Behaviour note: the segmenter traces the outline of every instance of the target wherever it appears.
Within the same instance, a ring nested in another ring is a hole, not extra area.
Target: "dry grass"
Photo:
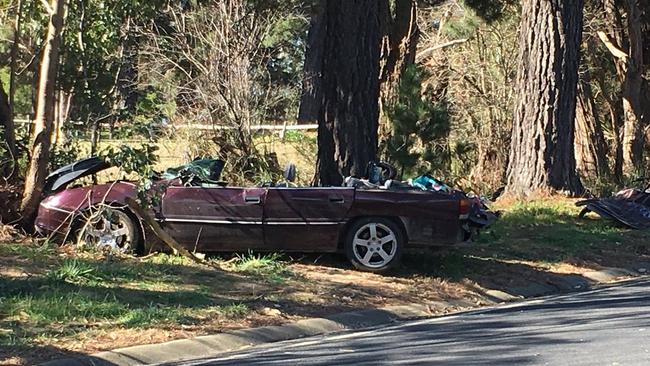
[[[308,185],[313,178],[316,160],[316,153],[315,132],[288,131],[283,141],[277,133],[258,134],[253,140],[259,150],[275,153],[282,168],[289,163],[294,163],[297,168],[297,184]],[[155,144],[158,148],[159,161],[155,164],[154,169],[162,172],[168,168],[186,164],[196,157],[206,155],[216,156],[216,147],[207,136],[196,135],[178,134],[175,138],[162,138]],[[99,173],[98,178],[100,182],[105,182],[125,178],[118,168],[114,167]],[[100,142],[98,150],[119,144],[124,144],[136,146],[145,141],[133,140],[105,140]],[[79,148],[83,157],[90,152],[90,142],[81,142]],[[229,169],[226,165],[223,179],[228,180]]]

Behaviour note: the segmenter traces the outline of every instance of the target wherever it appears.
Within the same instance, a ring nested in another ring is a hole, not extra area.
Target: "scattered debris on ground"
[[[612,197],[583,200],[576,203],[577,206],[585,206],[580,214],[580,218],[589,212],[595,212],[604,218],[616,221],[633,229],[641,230],[650,229],[650,185],[644,189],[639,189],[631,188],[620,191]]]

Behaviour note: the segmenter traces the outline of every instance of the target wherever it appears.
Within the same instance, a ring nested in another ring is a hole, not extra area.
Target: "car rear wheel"
[[[79,243],[102,250],[110,250],[130,254],[134,254],[137,252],[140,234],[135,222],[126,212],[112,207],[102,207],[82,218],[82,224],[78,234]]]
[[[361,270],[373,272],[380,272],[385,271],[393,267],[399,262],[404,244],[404,236],[400,227],[390,220],[383,218],[365,218],[357,221],[352,224],[349,229],[346,236],[345,247],[347,257],[355,267]]]

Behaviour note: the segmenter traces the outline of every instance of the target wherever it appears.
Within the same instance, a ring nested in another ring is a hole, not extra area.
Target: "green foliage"
[[[60,340],[66,337],[74,337],[76,333],[104,329],[179,326],[183,324],[190,324],[199,327],[208,319],[220,318],[235,319],[248,315],[252,310],[246,303],[247,299],[232,299],[230,294],[219,298],[221,289],[229,289],[222,277],[212,283],[222,272],[195,267],[191,264],[171,264],[176,261],[166,254],[160,262],[151,257],[145,262],[131,260],[81,259],[65,259],[60,262],[57,246],[39,246],[31,244],[2,244],[0,248],[0,257],[13,257],[30,266],[35,260],[40,268],[51,268],[42,275],[40,270],[23,277],[0,277],[0,347],[21,344],[34,344],[44,340]]]
[[[616,225],[611,221],[600,218],[593,218],[589,216],[583,220],[578,217],[581,208],[576,207],[573,201],[555,198],[549,200],[526,202],[517,202],[510,206],[499,221],[493,227],[489,233],[480,238],[480,241],[494,247],[511,258],[541,260],[551,262],[559,262],[575,256],[579,256],[589,253],[597,253],[607,248],[612,249],[619,245],[635,246],[648,240],[646,232],[629,230]]]
[[[238,303],[234,303],[232,304],[226,305],[218,307],[219,312],[229,318],[240,318],[244,317],[249,314],[251,310],[246,304]]]
[[[457,19],[451,19],[445,23],[442,30],[443,34],[451,39],[455,39],[468,38],[472,37],[479,28],[481,24],[481,19],[471,11],[467,11],[465,15]]]
[[[301,131],[297,130],[287,130],[284,136],[284,141],[292,143],[301,143],[312,144],[316,143],[316,135],[308,135]]]
[[[140,147],[135,147],[124,144],[117,146],[110,146],[100,153],[101,156],[114,166],[118,166],[125,174],[136,174],[138,178],[137,189],[139,202],[147,207],[158,205],[165,187],[155,186],[159,189],[153,189],[153,179],[156,174],[153,167],[158,160],[158,156],[156,153],[158,146],[144,142]]]
[[[30,114],[32,105],[31,96],[31,88],[30,84],[20,83],[25,76],[18,75],[18,82],[16,85],[16,91],[14,97],[14,113],[18,116],[26,116]],[[0,67],[0,81],[5,87],[5,91],[9,94],[9,88],[10,72],[9,67]]]
[[[474,10],[478,16],[488,23],[491,23],[500,20],[504,15],[504,8],[510,5],[516,4],[517,2],[513,0],[463,0],[464,4],[468,7]]]
[[[153,172],[152,165],[158,161],[158,156],[155,154],[158,148],[155,144],[142,143],[139,148],[123,144],[118,146],[110,146],[100,153],[108,162],[115,166],[119,166],[121,170],[128,174],[135,173],[143,177],[149,177]]]
[[[82,152],[80,148],[78,143],[74,140],[69,143],[63,144],[58,146],[54,146],[52,151],[51,151],[49,163],[50,170],[54,170],[79,160],[82,155]]]
[[[447,141],[450,130],[450,123],[445,101],[433,101],[430,92],[422,90],[422,82],[426,75],[425,71],[417,66],[410,66],[403,74],[400,82],[398,96],[394,102],[386,107],[386,114],[390,121],[391,130],[390,135],[385,143],[385,159],[399,167],[403,175],[417,175],[425,173],[434,173],[439,176],[443,175],[449,164],[450,152]]]
[[[76,284],[84,282],[96,278],[93,276],[94,268],[88,264],[75,259],[66,259],[58,268],[49,272],[47,276],[50,279],[54,281],[61,281]]]
[[[282,256],[276,253],[264,254],[256,254],[249,252],[248,254],[242,255],[237,255],[236,259],[233,264],[234,271],[247,274],[258,276],[274,283],[281,283],[285,281],[287,277],[291,276],[292,272],[287,267],[286,263],[282,261]]]
[[[0,255],[16,255],[22,258],[27,259],[31,262],[39,262],[43,259],[55,255],[58,247],[57,244],[47,241],[41,244],[0,244]]]
[[[76,120],[90,120],[111,114],[117,119],[124,120],[134,113],[134,101],[139,93],[135,89],[136,64],[135,49],[139,35],[135,32],[137,28],[152,21],[166,4],[164,0],[85,0],[70,2],[65,26],[69,31],[64,32],[63,53],[64,62],[60,70],[61,87],[65,90],[81,91],[73,94],[73,103],[78,107],[72,110],[71,119]],[[124,107],[116,108],[121,103]]]

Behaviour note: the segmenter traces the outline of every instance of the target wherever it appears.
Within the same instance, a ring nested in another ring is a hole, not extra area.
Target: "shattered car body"
[[[594,212],[598,214],[602,217],[616,221],[630,228],[639,230],[650,229],[650,185],[644,189],[639,189],[631,188],[620,191],[612,197],[606,198],[582,200],[576,203],[577,206],[585,206],[580,214],[580,218],[589,212]]]
[[[347,184],[341,187],[292,187],[290,182],[269,183],[254,187],[232,187],[218,180],[224,163],[206,164],[212,170],[207,178],[185,169],[154,183],[163,192],[158,205],[147,209],[165,231],[187,249],[203,252],[257,250],[261,251],[344,252],[355,266],[363,270],[378,271],[388,269],[398,262],[404,247],[450,246],[469,241],[478,229],[491,224],[496,218],[480,201],[455,190],[443,192],[410,187],[398,182],[364,187]],[[46,197],[41,202],[36,223],[37,230],[44,234],[73,232],[94,243],[128,251],[146,252],[152,250],[156,242],[141,218],[129,210],[125,199],[137,197],[137,187],[132,182],[122,181],[81,187],[65,188],[74,180],[108,167],[101,159],[90,158],[60,169],[48,177]],[[88,214],[101,205],[110,207],[101,214]]]

